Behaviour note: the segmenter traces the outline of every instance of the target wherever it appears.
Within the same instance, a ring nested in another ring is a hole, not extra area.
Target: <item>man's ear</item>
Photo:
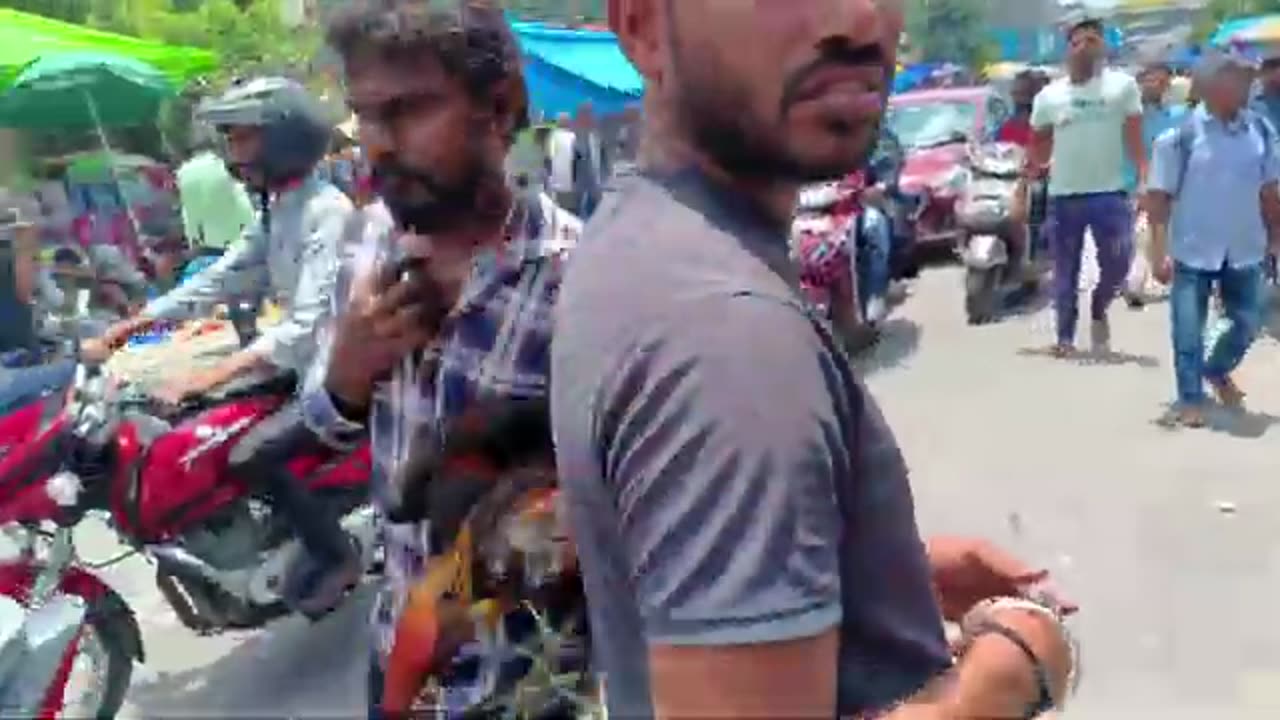
[[[661,73],[661,42],[664,26],[668,21],[665,15],[670,6],[670,0],[608,0],[608,19],[610,28],[618,38],[620,47],[642,76],[649,80],[655,80]]]

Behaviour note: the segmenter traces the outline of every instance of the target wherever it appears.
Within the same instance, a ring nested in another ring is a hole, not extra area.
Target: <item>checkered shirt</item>
[[[508,241],[501,248],[477,258],[447,338],[440,345],[437,363],[407,382],[384,384],[375,393],[369,426],[374,462],[372,483],[375,507],[388,508],[390,484],[411,443],[432,441],[445,422],[460,415],[476,398],[541,396],[547,392],[553,303],[558,291],[563,258],[577,242],[582,223],[544,196],[514,212]],[[411,588],[422,577],[430,551],[426,525],[400,525],[383,522],[382,533],[386,556],[386,580],[375,606],[373,621],[375,649],[383,660],[389,655],[397,622]],[[351,437],[354,428],[340,420],[322,386],[327,351],[312,371],[302,402],[311,427],[335,443]],[[373,266],[377,247],[391,228],[385,212],[376,206],[356,250],[348,254],[348,266],[356,269],[343,273],[339,284],[349,286],[346,278]]]

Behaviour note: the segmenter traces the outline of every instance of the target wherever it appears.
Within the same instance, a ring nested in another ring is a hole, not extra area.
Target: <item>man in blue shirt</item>
[[[1280,54],[1274,54],[1263,59],[1261,68],[1256,85],[1256,91],[1251,100],[1250,105],[1251,109],[1263,116],[1276,127],[1280,127]]]
[[[1168,102],[1169,89],[1172,81],[1172,71],[1164,61],[1158,60],[1147,63],[1138,76],[1143,110],[1142,123],[1144,153],[1150,161],[1155,140],[1166,131],[1179,125],[1186,118],[1187,107]],[[1139,233],[1136,238],[1139,252],[1134,254],[1134,266],[1131,270],[1125,293],[1126,300],[1131,307],[1140,308],[1145,305],[1151,273],[1146,263],[1146,246],[1149,242],[1149,233]],[[1126,162],[1126,179],[1131,193],[1138,191],[1137,172],[1131,162]]]
[[[1245,355],[1261,325],[1263,301],[1263,262],[1268,249],[1280,247],[1280,165],[1274,145],[1275,133],[1268,122],[1246,107],[1254,71],[1251,61],[1236,53],[1213,53],[1202,60],[1197,79],[1203,93],[1203,103],[1195,109],[1187,123],[1165,133],[1156,141],[1148,197],[1151,237],[1150,257],[1158,280],[1172,283],[1171,300],[1175,370],[1178,403],[1167,419],[1170,425],[1203,426],[1206,380],[1223,406],[1240,409],[1245,395],[1230,377]],[[1216,282],[1229,325],[1205,359],[1204,338],[1208,299]]]

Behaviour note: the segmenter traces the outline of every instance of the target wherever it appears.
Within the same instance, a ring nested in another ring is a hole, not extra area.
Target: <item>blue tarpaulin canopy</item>
[[[533,22],[511,22],[525,58],[525,76],[534,112],[545,118],[564,113],[573,113],[582,102],[590,102],[598,114],[616,113],[638,102],[643,92],[643,79],[619,49],[615,34],[605,31],[561,28]]]

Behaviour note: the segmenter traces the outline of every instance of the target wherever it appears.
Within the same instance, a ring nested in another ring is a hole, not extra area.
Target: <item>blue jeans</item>
[[[383,714],[381,704],[384,685],[384,672],[378,655],[376,651],[371,655],[367,680],[368,706],[368,720],[383,720]]]
[[[8,413],[39,398],[44,393],[62,390],[69,386],[74,378],[76,362],[68,360],[25,367],[0,368],[0,413]]]
[[[865,316],[869,301],[875,298],[883,299],[887,296],[890,282],[890,257],[893,241],[893,229],[891,219],[878,208],[866,207],[859,220],[856,266],[859,302]]]
[[[1049,202],[1048,224],[1054,260],[1054,291],[1057,320],[1057,340],[1061,345],[1073,344],[1077,324],[1079,283],[1083,246],[1086,230],[1092,230],[1099,268],[1099,279],[1092,295],[1090,316],[1093,321],[1106,320],[1108,307],[1118,294],[1126,277],[1131,263],[1133,218],[1127,195],[1121,192],[1112,192],[1052,197]]]
[[[1215,380],[1225,378],[1240,364],[1261,327],[1264,295],[1263,268],[1261,264],[1240,268],[1225,267],[1214,271],[1199,270],[1176,262],[1170,297],[1175,373],[1179,402],[1188,406],[1205,402],[1204,379]],[[1204,341],[1208,302],[1215,280],[1218,284],[1229,328],[1220,336],[1206,359]]]

